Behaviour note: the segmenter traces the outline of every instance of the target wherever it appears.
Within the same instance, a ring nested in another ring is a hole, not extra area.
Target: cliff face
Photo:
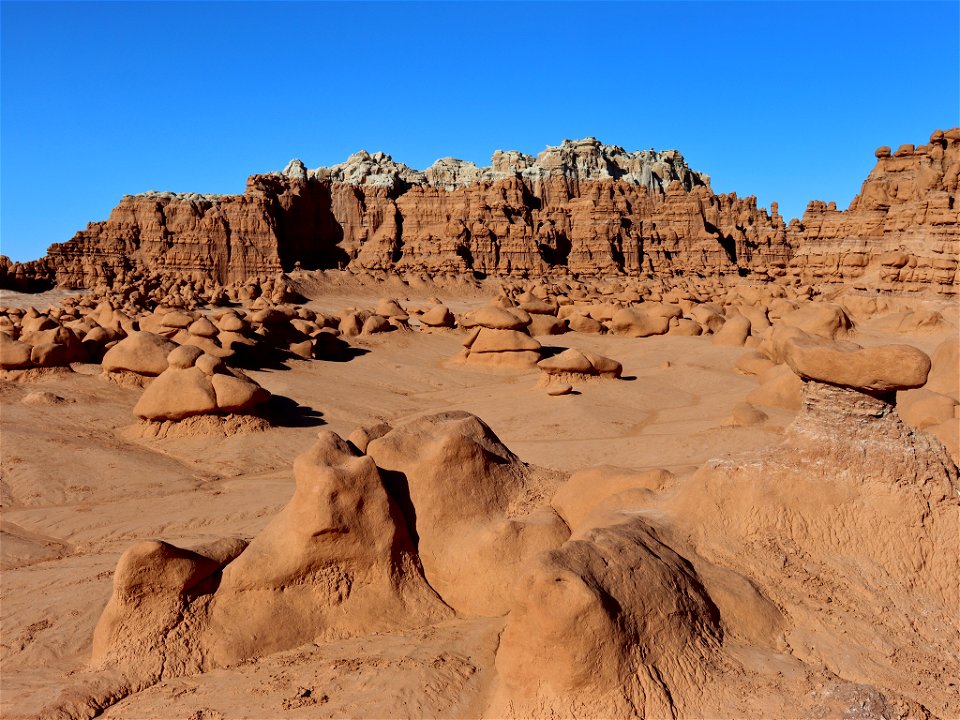
[[[878,164],[849,210],[840,212],[824,203],[812,202],[802,221],[787,227],[774,206],[772,214],[757,206],[755,198],[713,194],[707,176],[690,169],[677,151],[628,152],[589,138],[548,148],[536,158],[513,151],[496,153],[489,168],[446,157],[421,173],[382,154],[357,153],[338,166],[309,170],[295,159],[282,172],[251,176],[242,196],[154,193],[125,197],[106,221],[91,224],[68,242],[52,245],[43,261],[6,269],[8,285],[15,274],[48,277],[63,286],[88,286],[116,280],[135,267],[226,283],[301,266],[305,268],[358,267],[374,270],[542,275],[555,273],[655,275],[659,276],[728,274],[811,283],[856,281],[885,289],[930,289],[949,294],[955,292],[958,242],[957,175],[960,164],[960,129],[935,134],[927,146],[878,151]]]
[[[807,283],[840,282],[885,290],[912,291],[928,289],[945,294],[956,295],[958,280],[957,266],[960,253],[960,208],[957,204],[958,178],[960,171],[960,127],[945,131],[934,131],[927,146],[903,145],[893,153],[889,147],[881,147],[876,151],[877,163],[847,211],[840,212],[833,204],[816,201],[810,203],[799,226],[790,226],[790,238],[797,248],[790,264],[789,273]]]

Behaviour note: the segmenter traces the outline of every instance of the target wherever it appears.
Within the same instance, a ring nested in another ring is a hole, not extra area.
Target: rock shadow
[[[295,428],[300,427],[318,427],[327,424],[323,417],[322,413],[308,406],[301,405],[292,399],[281,395],[272,395],[268,401],[261,408],[259,414],[274,426]]]

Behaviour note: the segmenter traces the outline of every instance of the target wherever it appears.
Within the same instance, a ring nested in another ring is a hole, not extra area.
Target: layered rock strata
[[[884,290],[913,291],[927,289],[950,295],[956,295],[958,282],[957,266],[960,253],[960,209],[957,205],[958,175],[960,171],[960,127],[945,131],[934,131],[926,145],[901,145],[895,152],[884,146],[876,150],[877,164],[846,211],[837,210],[835,203],[811,201],[799,225],[791,225],[789,234],[797,248],[789,265],[789,273],[805,283],[835,282]]]
[[[152,192],[124,197],[105,222],[92,223],[68,242],[51,246],[46,257],[34,263],[0,266],[0,283],[23,285],[43,278],[62,286],[91,287],[99,283],[111,284],[139,268],[224,284],[299,267],[312,268],[354,267],[366,269],[495,274],[600,273],[610,272],[671,274],[706,269],[714,273],[784,266],[789,257],[783,220],[757,208],[756,199],[712,194],[708,177],[690,169],[677,151],[630,153],[590,138],[547,149],[536,158],[514,152],[497,152],[487,169],[447,157],[420,173],[383,154],[357,153],[340,165],[310,171],[294,160],[281,172],[250,176],[243,195],[207,195]]]
[[[960,130],[936,131],[927,145],[878,149],[878,164],[847,211],[839,211],[833,203],[811,202],[802,220],[786,224],[774,203],[769,214],[754,198],[712,193],[707,176],[690,169],[677,150],[629,152],[589,138],[548,148],[536,158],[513,151],[495,153],[488,168],[445,157],[423,171],[414,170],[384,154],[360,152],[339,165],[311,170],[295,159],[281,172],[250,176],[243,195],[149,193],[124,197],[105,222],[92,223],[68,242],[51,246],[45,258],[28,264],[0,263],[0,284],[25,289],[45,280],[64,286],[88,287],[117,281],[140,269],[226,284],[301,267],[495,275],[624,274],[639,276],[745,276],[806,284],[849,283],[871,289],[956,293],[958,244],[957,176],[960,165]]]

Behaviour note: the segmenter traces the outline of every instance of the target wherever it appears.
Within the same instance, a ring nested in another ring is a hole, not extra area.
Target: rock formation
[[[487,168],[445,157],[421,173],[381,153],[358,152],[339,165],[311,170],[295,159],[283,171],[251,176],[242,195],[153,192],[124,197],[106,221],[92,223],[68,242],[51,245],[47,257],[26,265],[0,261],[0,284],[21,289],[46,281],[69,287],[90,287],[143,269],[222,284],[299,268],[341,268],[506,275],[591,274],[745,276],[811,284],[842,282],[870,288],[955,294],[958,241],[957,174],[960,167],[960,128],[935,132],[926,146],[878,149],[878,164],[847,211],[840,211],[831,203],[812,201],[802,219],[787,226],[774,203],[770,213],[756,206],[756,198],[712,194],[707,176],[690,169],[677,150],[628,152],[589,138],[548,148],[537,157],[498,150]]]
[[[537,363],[538,368],[550,379],[569,380],[580,380],[593,377],[600,377],[610,379],[620,378],[622,373],[622,364],[610,358],[587,351],[581,351],[574,348],[570,348],[558,354],[543,360]]]
[[[172,350],[166,357],[167,367],[148,386],[133,410],[136,416],[149,421],[178,421],[190,417],[204,415],[250,414],[270,397],[270,393],[241,372],[226,367],[220,358],[205,353],[194,345],[184,344]]]
[[[315,445],[295,461],[296,492],[284,510],[251,542],[226,538],[209,546],[187,551],[160,541],[144,541],[128,549],[117,564],[112,596],[99,621],[94,639],[93,664],[117,668],[136,686],[237,661],[324,637],[346,637],[361,633],[427,624],[444,619],[450,612],[423,579],[403,516],[385,488],[379,471],[370,457],[362,456],[335,434],[324,430]]]
[[[921,667],[941,668],[943,679],[957,675],[955,608],[960,569],[954,547],[958,531],[958,470],[941,443],[928,434],[916,432],[902,422],[894,405],[893,389],[913,386],[925,380],[930,359],[914,350],[897,365],[876,366],[878,358],[898,356],[899,346],[858,349],[822,339],[820,354],[809,353],[815,343],[788,341],[788,355],[804,377],[802,407],[780,445],[746,461],[736,459],[707,464],[684,486],[672,506],[669,522],[685,525],[692,546],[700,556],[751,578],[755,588],[784,611],[787,642],[797,657],[813,665],[822,664],[838,676],[871,682],[924,705],[935,716],[949,715],[956,696],[940,677],[930,677]]]
[[[496,306],[487,306],[465,314],[460,320],[460,326],[470,331],[463,343],[465,349],[458,358],[470,365],[525,368],[534,367],[540,359],[541,344],[531,337],[526,329],[532,322],[531,315],[518,308],[503,308]]]
[[[707,177],[690,169],[677,151],[630,153],[590,138],[547,149],[537,159],[518,153],[497,153],[488,169],[445,158],[421,174],[382,154],[357,153],[340,165],[310,171],[295,160],[281,173],[250,176],[243,195],[207,195],[152,192],[123,198],[106,221],[91,224],[70,241],[52,246],[47,257],[28,266],[9,263],[0,267],[0,282],[24,284],[27,278],[46,278],[62,286],[90,287],[100,282],[112,283],[140,269],[223,283],[295,268],[340,267],[496,274],[542,274],[553,270],[576,272],[672,273],[696,268],[737,274],[738,269],[782,267],[788,259],[784,222],[757,208],[755,199],[712,195]]]
[[[903,145],[893,153],[888,146],[877,149],[877,164],[864,183],[860,192],[846,211],[839,211],[833,203],[811,202],[798,226],[791,226],[791,237],[797,238],[795,254],[789,265],[789,273],[805,283],[833,282],[873,289],[907,291],[930,289],[943,294],[956,295],[958,282],[957,267],[960,254],[960,208],[957,204],[958,178],[960,171],[960,127],[944,131],[936,130],[926,146]]]

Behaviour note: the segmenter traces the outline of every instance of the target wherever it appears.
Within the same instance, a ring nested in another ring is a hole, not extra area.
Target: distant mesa
[[[802,219],[786,223],[773,203],[770,212],[757,206],[756,197],[714,193],[706,174],[691,169],[677,150],[631,152],[589,137],[547,148],[536,157],[515,151],[497,151],[486,168],[448,156],[421,171],[397,162],[385,153],[360,151],[338,165],[311,169],[294,159],[283,170],[251,176],[242,195],[153,192],[124,196],[107,220],[90,224],[67,242],[51,245],[45,258],[21,265],[0,257],[0,286],[27,291],[54,284],[63,287],[112,286],[131,273],[144,272],[225,284],[302,269],[513,277],[595,276],[741,278],[792,285],[846,285],[859,289],[956,295],[960,208],[956,201],[960,155],[960,128],[933,132],[928,144],[878,148],[876,165],[848,209],[840,211],[833,202],[811,200]]]

